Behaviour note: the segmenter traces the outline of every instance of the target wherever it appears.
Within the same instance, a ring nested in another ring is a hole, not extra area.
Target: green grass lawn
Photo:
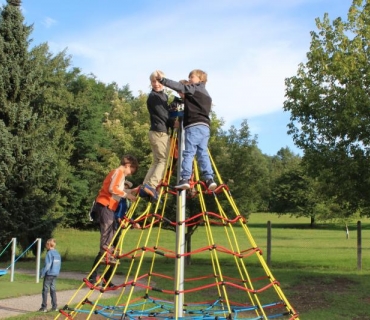
[[[40,294],[40,300],[41,296],[42,284],[43,280],[41,278],[39,282],[40,283],[36,283],[36,277],[18,273],[15,274],[13,282],[10,282],[10,272],[0,278],[1,287],[6,286],[6,290],[0,290],[0,299],[23,296],[25,295]],[[57,282],[57,290],[71,290],[75,288],[81,283],[75,280],[64,279]]]
[[[278,217],[277,215],[256,213],[250,216],[247,226],[253,240],[262,251],[264,259],[266,259],[267,221],[272,221],[272,230],[271,273],[280,283],[281,289],[292,305],[300,314],[300,319],[369,319],[370,301],[370,254],[369,250],[370,230],[370,221],[362,218],[362,270],[357,270],[357,240],[356,221],[349,226],[350,236],[347,240],[344,226],[332,224],[323,224],[314,229],[309,228],[309,218],[291,218],[287,216]],[[63,270],[89,272],[99,244],[99,232],[57,229],[54,236],[57,240],[57,248],[61,253],[63,262],[62,266]],[[41,285],[33,285],[34,277],[27,280],[27,276],[17,276],[12,285],[14,289],[2,294],[0,298],[22,294],[40,293]],[[199,269],[212,271],[209,249],[192,256],[192,265],[186,267],[186,276],[195,277],[199,274]],[[235,274],[235,262],[228,254],[218,253],[218,259],[225,275]],[[155,270],[170,274],[174,271],[174,259],[159,256],[155,262]],[[227,246],[229,242],[223,227],[216,226],[211,228],[212,232],[211,237],[218,246]],[[210,235],[206,235],[205,228],[201,227],[192,236],[192,248],[204,247]],[[129,230],[129,236],[125,237],[125,248],[137,247],[139,236],[148,235],[149,231]],[[241,249],[251,247],[250,239],[241,226],[232,228]],[[174,248],[176,241],[175,232],[161,230],[159,246]],[[249,274],[259,274],[261,265],[258,259],[252,258],[247,265]],[[36,269],[34,258],[30,257],[16,263],[16,268]],[[58,290],[66,289],[77,285],[73,281],[58,279]],[[174,287],[168,280],[155,279],[158,287]],[[150,268],[152,254],[148,254],[142,263],[142,268]],[[126,274],[129,263],[124,263],[119,271]],[[154,229],[148,243],[152,243],[158,234]],[[194,301],[202,298],[202,293],[193,292]],[[3,275],[0,280],[3,284],[10,279]]]

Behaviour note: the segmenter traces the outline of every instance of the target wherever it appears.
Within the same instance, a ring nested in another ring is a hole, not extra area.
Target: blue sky
[[[156,69],[164,71],[167,77],[174,80],[185,79],[191,70],[197,68],[205,70],[208,74],[207,88],[213,98],[214,110],[218,116],[224,119],[226,129],[233,125],[238,126],[243,119],[247,119],[252,134],[258,136],[258,144],[263,153],[273,155],[282,147],[288,146],[296,153],[303,154],[294,145],[290,136],[286,134],[289,114],[283,112],[285,86],[284,79],[296,75],[298,64],[304,61],[310,45],[310,31],[316,31],[315,18],[321,18],[327,12],[331,21],[339,16],[345,19],[352,0],[189,0],[185,1],[163,0],[110,0],[22,0],[22,8],[26,23],[35,25],[31,36],[33,45],[48,41],[51,52],[56,53],[65,49],[72,58],[73,66],[80,67],[85,74],[94,74],[96,78],[106,83],[116,82],[120,86],[129,84],[134,96],[141,92],[149,92],[149,74]],[[5,4],[5,0],[0,0],[0,4]]]

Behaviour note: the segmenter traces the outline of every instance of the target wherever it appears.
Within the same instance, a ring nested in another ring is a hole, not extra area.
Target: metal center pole
[[[13,282],[14,280],[14,275],[15,259],[16,254],[17,238],[12,238],[12,245],[11,262],[11,273],[10,282]]]
[[[175,298],[174,296],[175,301],[174,305],[175,305],[177,317],[183,317],[184,293],[183,294],[184,286],[184,264],[185,242],[185,224],[186,194],[186,190],[182,190],[177,192],[176,230],[176,257],[177,255],[175,266],[175,284],[174,282]],[[179,182],[180,178],[182,159],[182,155],[184,148],[185,144],[184,137],[184,133],[182,125],[182,121],[180,121],[178,137],[178,149],[177,172],[177,183]]]

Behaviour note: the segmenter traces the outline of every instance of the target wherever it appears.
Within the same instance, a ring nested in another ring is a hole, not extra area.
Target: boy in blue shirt
[[[41,308],[38,310],[42,312],[47,312],[47,298],[49,289],[50,287],[50,292],[52,308],[50,311],[58,311],[57,305],[56,288],[56,279],[60,272],[61,264],[61,257],[59,253],[55,248],[56,246],[56,242],[54,238],[50,238],[52,239],[48,239],[45,246],[47,250],[47,253],[45,259],[45,264],[43,268],[40,273],[40,277],[43,278],[42,301]]]

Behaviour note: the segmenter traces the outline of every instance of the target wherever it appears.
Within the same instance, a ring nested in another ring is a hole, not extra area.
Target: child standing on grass
[[[185,99],[184,104],[184,110],[183,123],[185,134],[185,148],[183,152],[183,156],[180,181],[175,187],[177,189],[189,189],[190,185],[189,180],[191,176],[193,160],[196,154],[202,177],[205,181],[208,190],[214,191],[217,186],[213,179],[213,172],[208,151],[208,142],[210,135],[210,119],[209,115],[211,110],[212,100],[208,92],[205,87],[207,80],[207,73],[196,68],[189,73],[189,85],[182,82],[178,82],[165,78],[162,73],[157,71],[156,78],[161,84],[174,90],[184,95]]]
[[[45,246],[47,250],[47,253],[45,259],[45,264],[43,268],[40,273],[40,277],[43,278],[42,301],[41,308],[38,310],[42,312],[47,312],[47,298],[49,289],[50,289],[50,293],[52,309],[49,311],[58,311],[57,305],[56,288],[56,279],[60,272],[61,266],[61,257],[59,253],[55,248],[56,246],[56,242],[54,238],[50,238],[52,239],[48,239]]]

